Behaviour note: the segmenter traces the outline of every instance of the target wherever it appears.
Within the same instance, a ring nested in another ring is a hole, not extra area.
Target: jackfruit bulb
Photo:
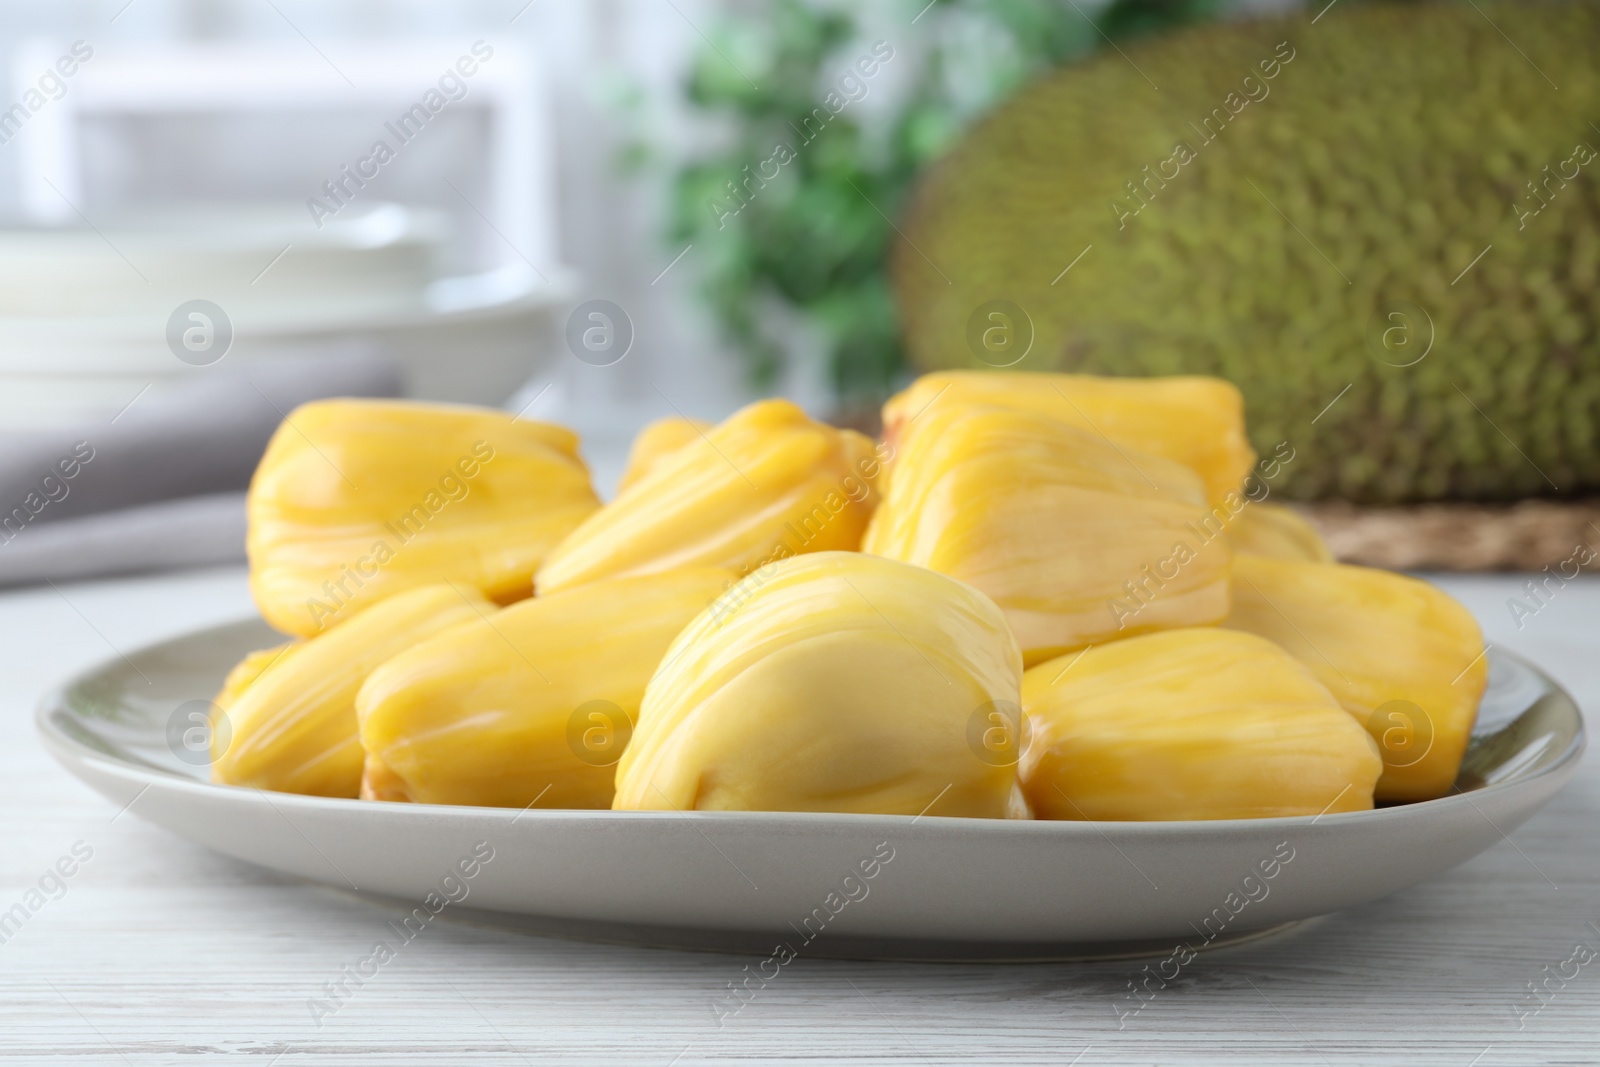
[[[1594,192],[1600,167],[1600,4],[1483,2],[1338,4],[1319,16],[1234,21],[1148,37],[1038,78],[975,126],[924,175],[892,248],[894,287],[911,363],[924,370],[993,366],[1123,375],[1214,374],[1242,389],[1256,448],[1266,455],[1281,440],[1298,449],[1279,489],[1290,499],[1337,497],[1368,503],[1600,493],[1600,197]],[[994,321],[1015,332],[1002,354],[981,343]]]
[[[343,621],[366,606],[407,589],[447,581],[468,585],[503,604],[531,595],[533,574],[548,552],[599,505],[572,431],[488,409],[402,401],[330,400],[305,404],[287,416],[273,437],[253,479],[248,498],[250,581],[258,608],[274,627],[307,638]]]
[[[1226,529],[1226,535],[1235,552],[1307,562],[1334,562],[1334,556],[1311,523],[1290,507],[1266,503],[1253,503],[1244,507],[1232,520]]]
[[[710,424],[700,420],[681,417],[668,417],[651,422],[637,434],[631,446],[626,466],[619,484],[619,491],[639,480],[661,460],[685,445],[701,439],[712,428]]]
[[[1266,639],[1214,627],[1166,631],[1109,643],[1032,667],[1022,683],[1023,733],[1028,737],[1020,776],[1037,818],[1075,820],[1196,820],[1298,816],[1369,809],[1382,763],[1370,738],[1303,664]]]
[[[1173,461],[1135,451],[1053,417],[1022,409],[935,403],[901,430],[888,495],[869,526],[862,551],[923,566],[966,582],[988,595],[1004,610],[1029,665],[1090,644],[1157,629],[1217,623],[1227,614],[1229,547],[1221,535],[1227,515],[1209,512],[1200,476]]]
[[[726,567],[742,574],[766,562],[797,554],[835,549],[855,550],[878,496],[873,485],[882,468],[871,441],[863,435],[816,422],[788,400],[765,400],[747,406],[702,436],[665,455],[566,538],[540,567],[536,584],[541,595],[603,578],[648,574],[688,565]]]
[[[1379,800],[1416,801],[1446,796],[1455,781],[1487,682],[1487,659],[1481,631],[1469,611],[1445,592],[1423,581],[1386,571],[1347,565],[1272,559],[1242,554],[1234,559],[1232,611],[1225,626],[1263,636],[1283,647],[1305,664],[1376,741],[1385,766],[1375,794]]]
[[[355,699],[370,672],[405,649],[455,625],[496,610],[474,588],[437,584],[407,591],[356,612],[345,623],[311,639],[273,651],[253,653],[234,669],[214,703],[227,723],[214,723],[212,778],[217,782],[292,793],[351,798],[359,795],[364,757],[358,734]]]
[[[265,672],[300,642],[286,644],[252,652],[248,654],[232,668],[226,677],[221,689],[212,702],[217,709],[225,709],[232,706],[243,693]]]
[[[1013,759],[995,758],[975,739],[990,727],[990,713],[1015,716],[1022,660],[1000,609],[978,591],[929,570],[859,553],[823,552],[794,557],[755,571],[734,587],[726,605],[701,613],[676,639],[646,690],[638,724],[617,769],[615,809],[805,811],[1000,818],[1025,816]]]
[[[610,808],[616,763],[629,741],[646,685],[667,647],[688,622],[733,585],[733,573],[716,568],[686,568],[647,576],[603,580],[515,604],[493,615],[456,626],[394,657],[370,674],[355,702],[367,761],[362,795],[372,799],[509,807]]]
[[[1240,490],[1256,459],[1246,436],[1242,398],[1237,388],[1221,379],[1200,377],[1123,378],[1082,375],[985,371],[954,371],[923,375],[884,405],[884,440],[894,447],[912,422],[936,404],[944,408],[976,405],[1015,408],[1051,415],[1076,428],[1098,434],[1116,445],[1183,464],[1200,476],[1212,503]]]

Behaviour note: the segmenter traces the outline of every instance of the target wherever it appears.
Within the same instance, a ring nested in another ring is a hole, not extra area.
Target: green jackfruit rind
[[[1275,488],[1293,497],[1383,502],[1580,495],[1600,490],[1600,157],[1564,184],[1549,175],[1572,168],[1576,145],[1600,148],[1600,5],[1579,2],[1432,6],[1340,4],[1324,14],[1188,30],[1045,77],[979,125],[925,178],[908,214],[892,268],[910,354],[921,369],[983,365],[968,345],[968,319],[982,303],[1003,298],[1024,308],[1036,329],[1032,350],[1014,369],[1129,374],[1210,373],[1233,380],[1244,392],[1253,443],[1264,455],[1285,440],[1297,451]],[[1123,183],[1143,179],[1183,141],[1196,153],[1121,228],[1111,201],[1137,206]],[[1396,308],[1413,320],[1410,349],[1369,341]],[[1214,106],[1228,119],[1208,144],[1194,130]],[[1425,340],[1430,319],[1433,345],[1421,362],[1399,367]],[[1294,53],[1269,81],[1256,64]],[[1547,206],[1541,207],[1526,183],[1546,179]]]

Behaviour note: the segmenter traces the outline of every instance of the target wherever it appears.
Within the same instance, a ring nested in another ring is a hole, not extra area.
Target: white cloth
[[[244,493],[225,493],[184,498],[53,522],[28,530],[0,549],[0,587],[54,581],[66,581],[111,574],[186,568],[236,562],[243,559],[246,529]]]
[[[308,400],[336,396],[396,396],[402,392],[397,362],[365,345],[344,353],[312,359],[281,359],[206,373],[160,394],[141,398],[113,421],[58,431],[0,434],[0,586],[229,562],[244,559],[244,492],[267,443],[286,413]]]

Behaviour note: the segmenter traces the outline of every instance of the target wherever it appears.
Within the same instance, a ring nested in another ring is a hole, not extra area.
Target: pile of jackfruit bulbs
[[[572,431],[488,409],[397,401],[319,400],[292,412],[273,438],[249,491],[251,589],[266,620],[296,640],[246,657],[215,697],[212,770],[215,781],[276,791],[380,801],[524,808],[784,811],[1079,820],[1190,820],[1315,815],[1439,797],[1452,790],[1488,676],[1483,637],[1468,611],[1437,588],[1408,576],[1335,563],[1312,527],[1268,497],[1295,453],[1291,441],[1259,460],[1246,440],[1242,399],[1230,383],[1203,377],[1141,379],[974,371],[928,374],[886,404],[882,441],[816,421],[785,400],[755,402],[714,427],[678,417],[641,432],[615,500],[599,501]]]

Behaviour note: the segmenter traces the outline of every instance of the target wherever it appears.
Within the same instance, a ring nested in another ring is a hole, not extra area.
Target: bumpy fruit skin
[[[486,619],[469,621],[399,654],[370,674],[356,701],[361,741],[368,756],[362,794],[373,799],[511,807],[610,808],[614,790],[615,763],[627,744],[647,684],[673,637],[732,584],[735,575],[720,568],[688,568],[649,576],[604,580],[515,604]]]
[[[1021,670],[1019,651],[998,608],[979,592],[931,571],[857,553],[825,552],[791,558],[754,573],[735,586],[732,611],[707,610],[680,633],[646,691],[637,729],[617,769],[615,809],[809,811],[981,817],[1024,817],[1014,766],[984,760],[970,738],[973,722],[998,702],[1014,707]]]
[[[727,567],[742,574],[767,561],[798,553],[856,549],[878,497],[873,484],[882,467],[868,437],[814,421],[788,400],[764,400],[745,407],[707,433],[659,460],[650,470],[582,524],[544,561],[536,585],[541,595],[603,578],[646,574],[689,565]]]
[[[1236,386],[1217,378],[1195,377],[1136,378],[992,371],[952,371],[923,375],[884,405],[884,440],[896,445],[905,427],[936,404],[942,407],[981,405],[1017,408],[1053,416],[1080,430],[1101,434],[1118,445],[1186,465],[1203,479],[1208,497],[1213,503],[1240,489],[1256,458],[1245,433],[1243,400]]]
[[[1207,506],[1199,477],[1171,460],[1138,453],[1050,416],[1014,408],[935,404],[903,429],[887,498],[874,517],[862,545],[863,551],[923,566],[966,582],[990,596],[1005,612],[1029,665],[1089,644],[1158,629],[1220,622],[1227,613],[1229,548]]]
[[[1312,27],[1305,17],[1235,21],[1152,36],[1038,79],[981,122],[928,173],[901,225],[909,240],[893,245],[895,288],[912,363],[923,370],[980,365],[965,336],[971,315],[989,300],[1009,300],[1027,312],[1036,335],[1022,368],[1096,373],[1220,375],[1242,388],[1258,449],[1289,439],[1300,452],[1280,488],[1291,498],[1340,497],[1366,503],[1595,493],[1600,487],[1600,245],[1599,119],[1600,5],[1564,0],[1541,4],[1476,2],[1338,5]]]
[[[1236,515],[1226,529],[1226,535],[1235,552],[1280,559],[1329,563],[1334,562],[1334,556],[1313,525],[1290,507],[1266,503],[1250,503]]]
[[[248,501],[251,584],[258,607],[271,624],[286,633],[309,637],[338,624],[366,606],[404,590],[448,580],[467,584],[502,604],[531,595],[533,573],[548,552],[599,505],[571,431],[487,409],[398,401],[328,400],[296,408],[276,432],[253,479]]]
[[[398,594],[353,614],[349,620],[323,634],[288,647],[276,660],[264,660],[265,653],[254,653],[234,670],[216,701],[228,724],[213,731],[213,781],[284,792],[347,798],[357,797],[362,775],[363,754],[358,734],[354,699],[370,672],[408,647],[453,626],[496,610],[475,589],[438,583]]]
[[[1221,629],[1193,627],[1113,642],[1031,668],[1022,679],[1022,704],[1030,737],[1019,768],[1024,788],[1038,818],[1077,820],[1200,820],[1314,815],[1372,808],[1374,784],[1383,765],[1370,739],[1307,668],[1267,639]]]
[[[1464,606],[1431,584],[1387,571],[1347,565],[1278,560],[1240,554],[1235,561],[1232,611],[1225,626],[1271,639],[1302,661],[1374,738],[1385,765],[1375,793],[1379,800],[1416,801],[1446,796],[1455,781],[1487,682],[1487,662],[1481,630]]]
[[[701,420],[679,417],[667,417],[655,421],[642,428],[632,443],[626,467],[619,483],[619,491],[642,479],[661,459],[689,443],[700,440],[712,429],[712,425]]]

